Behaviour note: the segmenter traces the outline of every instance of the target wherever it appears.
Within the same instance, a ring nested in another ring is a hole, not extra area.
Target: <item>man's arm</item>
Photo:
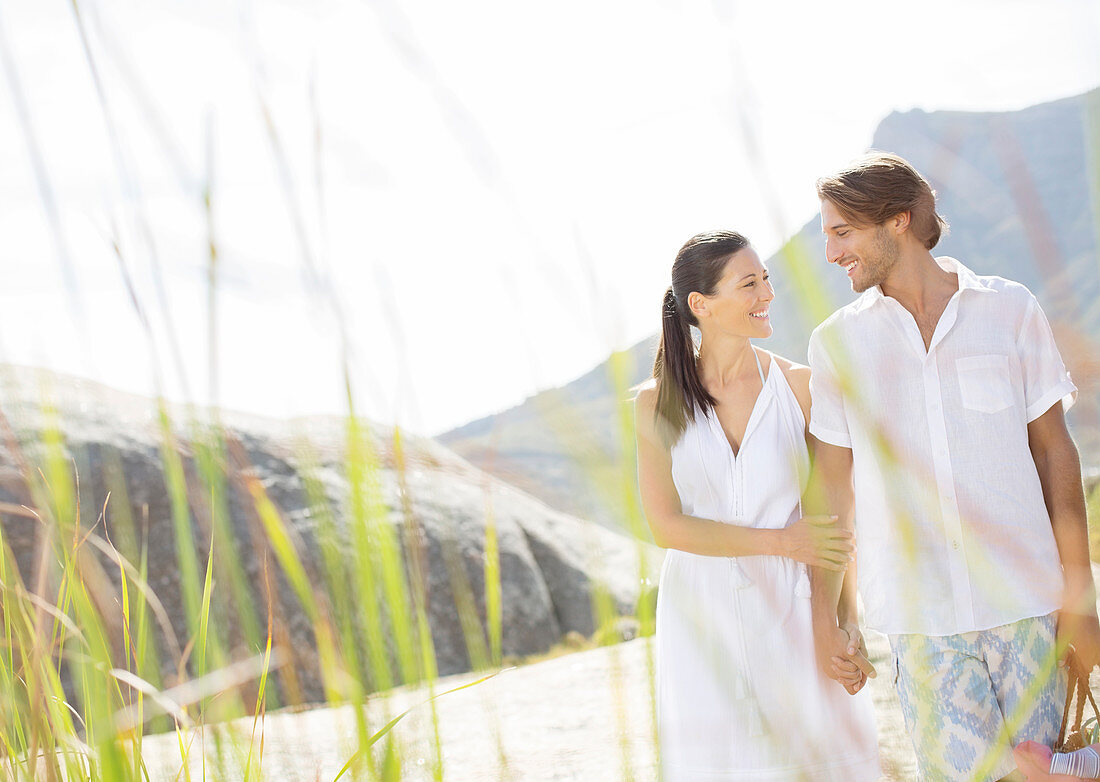
[[[1063,570],[1065,584],[1058,628],[1059,648],[1072,643],[1081,662],[1088,670],[1100,663],[1100,626],[1097,619],[1096,595],[1089,554],[1087,521],[1079,455],[1065,424],[1063,406],[1059,401],[1028,425],[1029,445],[1041,484]]]
[[[852,673],[851,663],[864,675],[873,677],[876,673],[863,652],[856,613],[855,568],[851,567],[845,572],[828,571],[822,568],[810,567],[811,603],[816,652],[819,668],[828,676],[839,681],[853,694],[862,687],[862,675],[856,684],[845,676]],[[804,512],[830,514],[838,517],[838,527],[851,531],[854,526],[854,495],[852,483],[852,449],[834,445],[812,438],[814,457],[813,471],[804,501]],[[850,661],[838,668],[837,659]]]

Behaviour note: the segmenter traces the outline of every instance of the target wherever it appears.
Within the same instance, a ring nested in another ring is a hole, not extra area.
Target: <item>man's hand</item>
[[[1100,665],[1100,624],[1095,614],[1082,614],[1063,609],[1058,615],[1057,635],[1058,649],[1066,649],[1072,645],[1077,659],[1086,671],[1091,671],[1095,666]]]
[[[862,634],[854,623],[825,629],[815,634],[815,645],[819,668],[824,675],[840,683],[849,694],[855,694],[864,686],[868,677],[873,677],[877,675],[866,655],[866,649]]]

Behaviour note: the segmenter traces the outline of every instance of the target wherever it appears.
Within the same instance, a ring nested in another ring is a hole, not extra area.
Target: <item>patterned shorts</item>
[[[983,782],[1000,779],[1015,769],[1009,749],[1027,739],[1051,746],[1057,739],[1067,679],[1055,660],[1055,613],[981,631],[945,636],[889,635],[894,660],[895,682],[907,728],[915,748],[922,779],[928,782]]]

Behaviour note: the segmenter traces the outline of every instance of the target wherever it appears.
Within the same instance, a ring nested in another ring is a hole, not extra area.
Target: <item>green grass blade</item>
[[[368,738],[366,745],[361,747],[353,758],[349,759],[334,778],[332,782],[337,782],[355,763],[359,755],[366,752],[378,741],[389,733],[404,717],[417,708],[430,703],[448,694],[474,687],[499,675],[502,671],[493,673],[463,685],[436,694],[413,706],[391,719],[385,726]]]

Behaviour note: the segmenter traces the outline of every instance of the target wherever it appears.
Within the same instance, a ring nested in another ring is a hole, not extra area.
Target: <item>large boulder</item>
[[[615,614],[632,614],[642,580],[652,575],[658,559],[651,547],[559,512],[475,468],[432,440],[401,435],[377,426],[364,428],[360,441],[368,456],[348,462],[347,421],[329,418],[281,422],[228,414],[214,427],[209,410],[201,413],[203,424],[178,407],[169,411],[171,426],[163,429],[155,403],[71,378],[49,377],[55,418],[30,390],[43,388],[41,372],[8,369],[1,399],[9,434],[0,448],[0,502],[36,509],[43,521],[1,508],[3,536],[28,587],[45,597],[55,595],[65,534],[56,534],[65,474],[78,480],[80,530],[109,541],[135,565],[145,548],[149,564],[148,584],[161,602],[171,630],[157,632],[162,682],[173,683],[190,631],[164,454],[178,456],[186,483],[185,529],[197,558],[200,590],[212,538],[215,542],[213,615],[229,659],[241,659],[257,652],[256,631],[267,636],[267,583],[271,583],[275,642],[287,662],[279,676],[281,700],[314,702],[326,699],[314,622],[288,579],[257,511],[257,490],[270,499],[285,527],[323,615],[331,618],[335,635],[348,626],[357,649],[343,649],[347,659],[365,659],[372,632],[381,634],[391,657],[396,649],[392,594],[383,593],[380,555],[388,540],[400,547],[401,591],[407,606],[422,592],[439,674],[467,671],[491,646],[486,618],[486,530],[490,520],[497,540],[502,613],[500,652],[513,657],[544,653],[568,631],[590,634],[598,628],[593,597],[599,590]],[[120,634],[119,566],[90,546],[83,546],[80,561],[110,631]],[[61,435],[62,472],[51,471],[44,432],[55,424]],[[364,504],[354,504],[348,463],[363,465]],[[367,596],[361,587],[364,567],[371,567],[376,593]],[[349,616],[342,616],[337,592],[348,593]],[[390,684],[367,674],[367,687]],[[43,479],[49,480],[53,499],[42,494]],[[356,524],[366,524],[367,536],[357,536]],[[71,532],[71,513],[60,525]],[[395,659],[393,681],[402,679]],[[371,607],[383,618],[373,624]]]

